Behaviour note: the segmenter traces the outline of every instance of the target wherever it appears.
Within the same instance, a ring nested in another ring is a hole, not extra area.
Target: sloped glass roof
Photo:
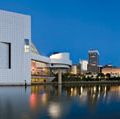
[[[31,43],[31,52],[34,54],[40,54],[37,49],[33,43]]]

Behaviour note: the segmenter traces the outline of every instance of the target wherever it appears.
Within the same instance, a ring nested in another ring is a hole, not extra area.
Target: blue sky
[[[79,59],[87,59],[88,57],[87,53],[89,49],[98,49],[100,53],[100,63],[103,64],[108,64],[119,65],[120,67],[120,1],[118,0],[0,0],[0,9],[8,10],[17,12],[31,15],[32,17],[32,39],[34,43],[42,54],[44,55],[48,55],[53,52],[60,51],[67,51],[71,53],[71,58],[73,61],[73,63],[78,63]]]

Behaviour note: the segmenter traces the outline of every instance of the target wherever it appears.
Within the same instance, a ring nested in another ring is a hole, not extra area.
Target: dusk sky
[[[31,15],[32,17],[32,38],[33,42],[39,50],[41,54],[48,56],[50,53],[55,52],[60,52],[65,51],[70,52],[73,63],[78,63],[79,59],[87,59],[88,57],[88,50],[91,49],[98,49],[100,53],[100,63],[103,64],[111,64],[120,66],[120,1],[118,0],[0,0],[0,9],[12,11]]]

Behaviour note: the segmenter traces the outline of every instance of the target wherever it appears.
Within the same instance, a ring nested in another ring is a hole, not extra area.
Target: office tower
[[[89,50],[88,53],[88,72],[94,73],[98,73],[99,69],[98,71],[99,59],[99,54],[98,50]]]
[[[80,68],[81,74],[83,74],[87,72],[88,68],[88,61],[86,60],[80,60]]]

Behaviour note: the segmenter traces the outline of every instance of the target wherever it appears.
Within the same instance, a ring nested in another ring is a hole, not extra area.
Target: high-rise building
[[[88,53],[88,58],[89,56],[88,61],[88,72],[94,73],[98,73],[99,69],[98,71],[99,59],[99,54],[98,50],[89,50]]]
[[[88,68],[88,61],[86,60],[80,60],[80,72],[83,74],[87,72]]]

